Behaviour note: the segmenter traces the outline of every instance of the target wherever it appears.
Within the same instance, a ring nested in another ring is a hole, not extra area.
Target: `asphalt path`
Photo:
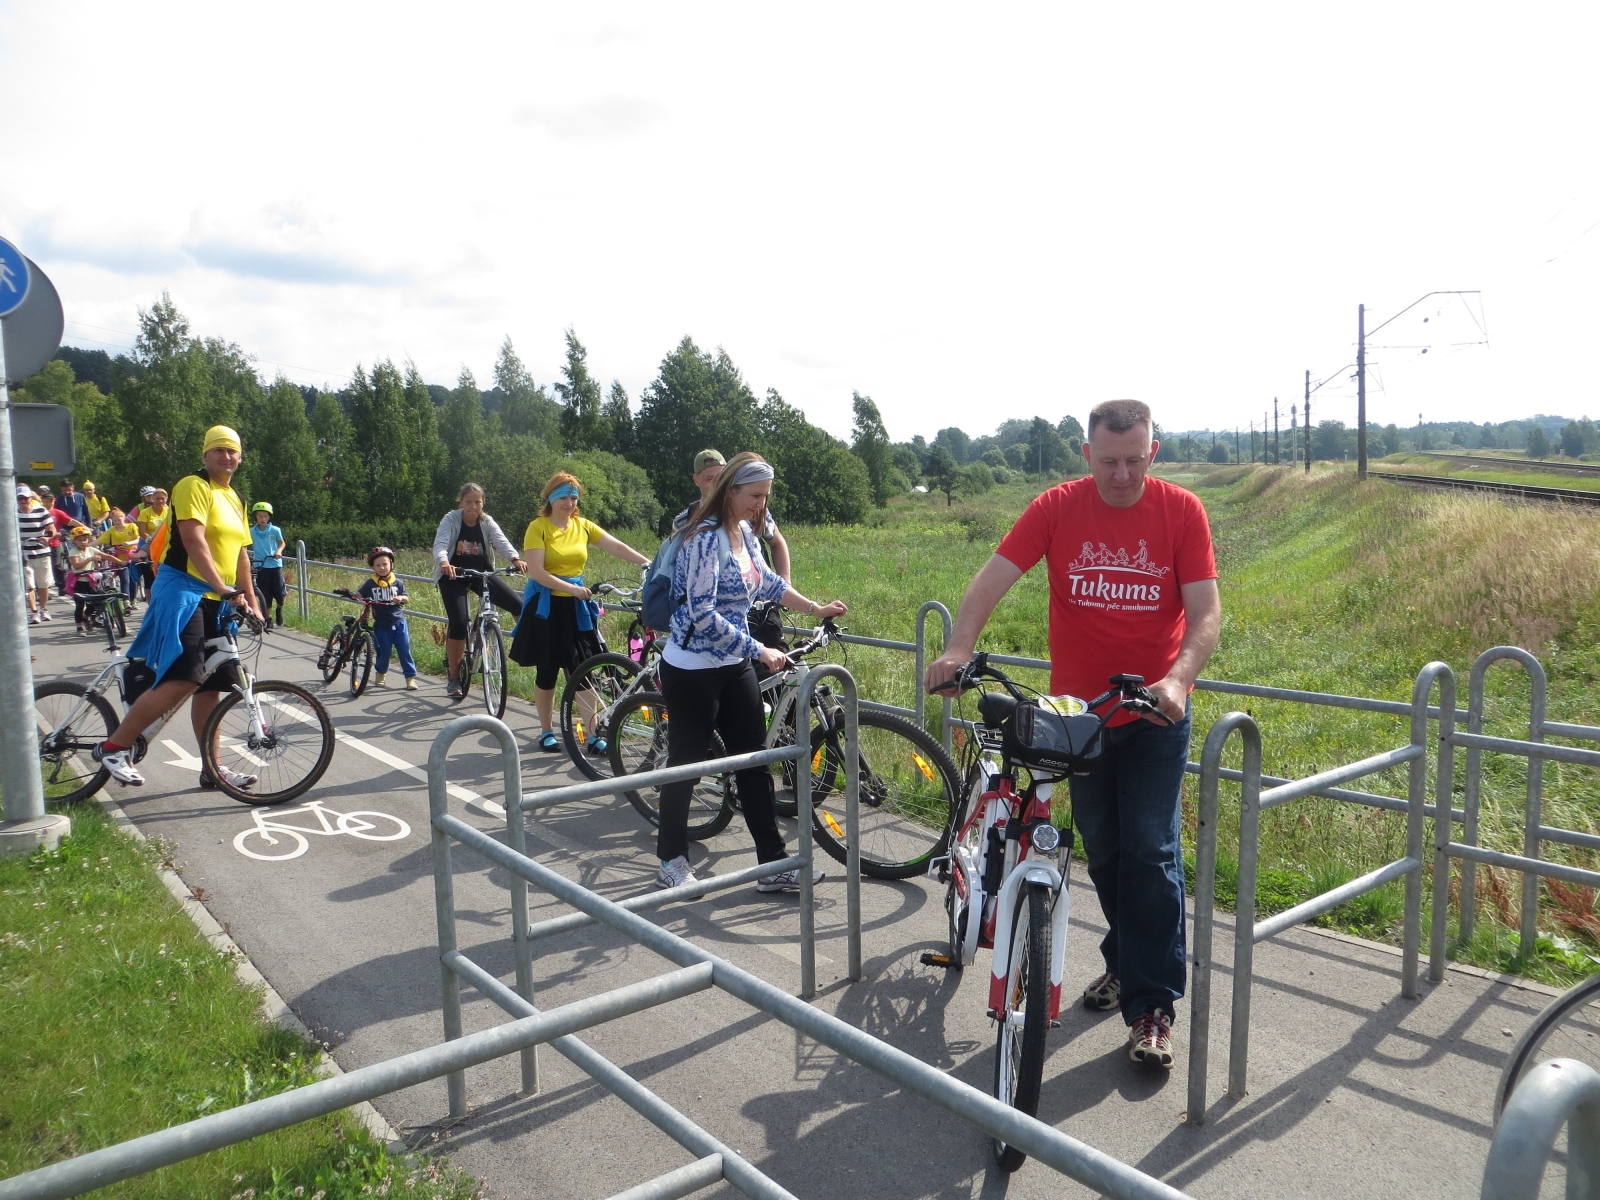
[[[1180,1008],[1178,1065],[1170,1074],[1129,1064],[1119,1019],[1067,1006],[1050,1036],[1040,1119],[1200,1197],[1396,1195],[1476,1195],[1488,1144],[1490,1096],[1507,1047],[1548,998],[1539,992],[1457,971],[1415,1003],[1398,999],[1398,959],[1384,947],[1298,930],[1258,947],[1249,1097],[1224,1102],[1229,971],[1216,969],[1209,1123],[1184,1125],[1187,1012]],[[423,765],[439,728],[481,702],[448,703],[442,682],[424,677],[421,692],[373,688],[357,701],[315,675],[316,642],[274,630],[261,651],[256,676],[311,685],[324,698],[340,738],[330,771],[300,802],[255,810],[197,787],[198,755],[185,713],[167,727],[143,765],[147,785],[110,792],[148,837],[167,839],[185,882],[346,1070],[440,1042],[440,988]],[[589,1031],[582,1038],[799,1196],[1055,1197],[1092,1194],[1033,1162],[1009,1178],[993,1170],[986,1136],[725,994],[714,990]],[[921,953],[941,948],[946,927],[939,890],[928,881],[862,882],[865,981],[847,981],[842,873],[833,863],[816,899],[820,1007],[985,1091],[991,1082],[994,1034],[986,1015],[987,955],[964,974],[920,965]],[[469,1119],[447,1131],[457,1165],[486,1180],[492,1197],[605,1198],[689,1161],[691,1156],[547,1048],[539,1096],[520,1095],[516,1056],[468,1072]],[[650,891],[655,867],[653,833],[620,797],[550,809],[527,820],[528,851],[547,865],[613,899]],[[653,915],[657,922],[792,992],[798,988],[798,900],[740,888]],[[547,1009],[663,972],[664,960],[596,926],[536,944],[536,1002]],[[512,981],[507,873],[457,845],[453,857],[461,950],[502,980]],[[451,812],[503,838],[499,753],[488,738],[458,741],[450,761]],[[105,660],[103,642],[73,636],[69,607],[55,603],[56,623],[32,628],[36,681],[91,678]],[[1101,912],[1076,866],[1065,995],[1100,972]],[[414,1141],[447,1130],[445,1083],[440,1079],[375,1101],[383,1116]],[[563,757],[534,750],[532,707],[513,699],[505,719],[522,741],[524,789],[555,787],[580,778]],[[755,863],[739,820],[691,854],[697,872],[726,873]],[[499,1023],[500,1011],[464,988],[467,1031]],[[273,847],[256,827],[267,821],[303,830],[304,852],[280,831]],[[537,891],[530,901],[534,921],[565,910]],[[1218,919],[1218,957],[1227,960],[1232,926]]]

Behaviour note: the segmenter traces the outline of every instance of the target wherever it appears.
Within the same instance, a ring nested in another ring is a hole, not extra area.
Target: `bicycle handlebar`
[[[495,576],[506,575],[516,575],[521,574],[520,570],[513,566],[509,566],[485,572],[472,569],[458,567],[454,568],[455,578],[480,579],[489,579]]]
[[[1146,687],[1142,675],[1120,674],[1110,677],[1108,690],[1086,704],[1088,711],[1100,715],[1097,710],[1115,698],[1118,702],[1111,712],[1104,715],[1103,721],[1120,711],[1128,711],[1143,716],[1154,716],[1167,726],[1176,723],[1162,711],[1154,694]],[[1014,681],[997,667],[990,665],[987,652],[979,652],[959,668],[955,677],[948,683],[929,690],[934,693],[963,692],[977,688],[981,679],[991,679],[1001,684],[1011,696],[1020,702],[1028,702],[1028,698]]]

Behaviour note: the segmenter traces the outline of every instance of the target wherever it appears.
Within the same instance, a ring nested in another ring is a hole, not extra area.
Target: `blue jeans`
[[[1129,1024],[1151,1010],[1174,1016],[1174,1002],[1184,994],[1186,969],[1186,916],[1180,830],[1180,795],[1192,724],[1187,714],[1176,726],[1160,726],[1142,719],[1106,730],[1107,747],[1089,775],[1069,777],[1074,817],[1082,837],[1088,870],[1110,930],[1100,946],[1108,970],[1121,980],[1121,1014]]]
[[[407,625],[403,619],[391,628],[374,628],[372,634],[377,660],[377,674],[387,674],[392,649],[397,653],[404,677],[410,679],[418,673],[411,652]]]

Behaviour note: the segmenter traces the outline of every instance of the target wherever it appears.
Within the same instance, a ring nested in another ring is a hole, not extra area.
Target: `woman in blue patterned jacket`
[[[726,464],[710,494],[692,510],[673,574],[673,594],[687,598],[675,610],[661,668],[661,690],[670,713],[668,763],[678,765],[706,760],[714,729],[730,755],[762,749],[766,734],[754,662],[760,660],[772,671],[785,666],[783,652],[763,646],[750,635],[747,618],[752,602],[780,600],[785,607],[816,617],[836,617],[848,611],[842,600],[822,605],[805,598],[766,565],[749,522],[761,513],[773,486],[774,468],[757,454],[744,451]],[[694,779],[661,788],[657,886],[669,889],[696,880],[687,861],[687,822]],[[759,863],[785,858],[785,844],[776,824],[771,769],[761,766],[736,773],[740,806],[755,843]],[[798,891],[795,871],[760,881],[758,891]]]

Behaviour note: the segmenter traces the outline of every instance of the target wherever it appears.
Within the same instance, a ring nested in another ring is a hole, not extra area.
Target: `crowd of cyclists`
[[[1107,968],[1083,993],[1088,1008],[1122,1010],[1134,1060],[1171,1066],[1173,1005],[1183,992],[1185,937],[1177,797],[1189,740],[1188,691],[1216,644],[1221,616],[1209,524],[1193,494],[1145,475],[1158,447],[1150,409],[1138,401],[1108,401],[1090,413],[1086,477],[1053,487],[1034,500],[966,591],[949,644],[921,682],[931,692],[951,686],[998,601],[1034,563],[1049,560],[1052,692],[1088,696],[1131,667],[1150,683],[1153,722],[1125,714],[1111,724],[1101,762],[1069,782],[1089,868],[1111,931],[1101,946]],[[794,588],[788,548],[768,510],[776,470],[757,452],[724,455],[708,448],[687,465],[701,497],[676,517],[669,561],[652,560],[582,515],[582,480],[563,471],[550,478],[518,548],[489,513],[484,487],[466,482],[433,540],[434,579],[445,611],[449,698],[458,701],[473,579],[486,581],[491,602],[515,617],[511,659],[534,670],[541,751],[561,750],[553,719],[555,682],[597,652],[595,591],[583,582],[591,548],[645,568],[647,585],[670,576],[670,615],[659,671],[671,765],[706,762],[717,739],[727,755],[760,750],[767,736],[757,670],[782,670],[782,618],[751,619],[763,604],[826,619],[848,612],[842,599],[819,603]],[[230,482],[245,453],[236,432],[218,425],[205,432],[202,469],[166,490],[148,486],[129,512],[111,506],[93,486],[17,490],[31,622],[48,622],[51,584],[67,596],[96,576],[115,575],[131,604],[143,595],[149,603],[128,655],[141,674],[123,721],[94,755],[118,784],[143,784],[129,752],[142,731],[191,697],[196,733],[234,683],[230,668],[207,673],[203,648],[233,611],[282,624],[284,536],[267,502],[256,502],[249,516]],[[374,577],[361,588],[385,634],[379,684],[394,648],[412,688],[415,673],[392,550],[379,546],[366,556]],[[672,889],[694,881],[686,831],[694,780],[660,789],[656,885]],[[759,767],[736,773],[739,804],[761,863],[785,858],[770,770]],[[763,892],[801,890],[794,871],[760,881]],[[500,558],[526,578],[521,596],[494,573]],[[228,788],[249,788],[253,777],[229,775]]]

